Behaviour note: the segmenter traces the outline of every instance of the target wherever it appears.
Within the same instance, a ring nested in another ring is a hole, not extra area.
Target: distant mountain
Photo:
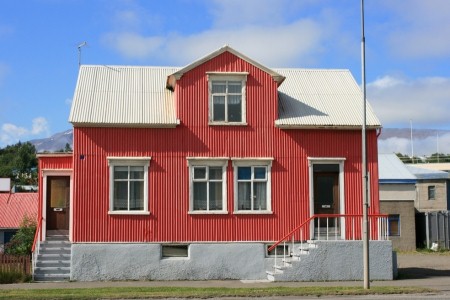
[[[71,129],[63,132],[57,133],[47,138],[31,140],[29,142],[34,145],[38,153],[43,152],[54,152],[65,149],[67,142],[73,150],[73,130]]]
[[[400,138],[411,139],[411,128],[383,128],[381,134],[379,138],[381,140],[385,140],[391,138]],[[436,137],[439,133],[439,137],[440,136],[450,133],[450,130],[446,130],[424,129],[414,129],[414,127],[412,131],[413,135],[413,139],[417,139],[420,140],[425,139],[431,137]]]

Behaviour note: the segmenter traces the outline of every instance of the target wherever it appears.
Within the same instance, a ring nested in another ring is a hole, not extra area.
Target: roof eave
[[[351,130],[362,129],[362,126],[358,125],[336,125],[338,124],[330,125],[306,124],[280,124],[276,122],[275,123],[275,127],[282,129],[323,129],[344,130]],[[366,129],[372,130],[374,129],[378,129],[382,127],[381,125],[366,125]]]
[[[180,126],[180,120],[178,119],[173,123],[101,123],[79,122],[71,122],[74,127],[90,127],[111,128],[176,128],[179,124]]]
[[[229,52],[253,65],[269,74],[276,81],[278,86],[285,80],[284,76],[265,66],[259,63],[239,52],[227,45],[226,45],[216,50],[205,56],[184,67],[175,73],[168,76],[167,83],[166,87],[170,90],[174,90],[175,86],[176,80],[178,80],[187,72],[225,52]]]

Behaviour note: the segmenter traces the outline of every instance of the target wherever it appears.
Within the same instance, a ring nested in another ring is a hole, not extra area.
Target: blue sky
[[[227,44],[268,67],[342,68],[351,70],[357,81],[361,83],[360,30],[360,0],[354,0],[216,0],[185,0],[159,1],[117,0],[18,0],[1,2],[0,13],[0,147],[16,142],[45,137],[72,127],[67,121],[76,81],[78,68],[78,45],[85,40],[88,45],[82,48],[82,64],[183,66]],[[450,17],[450,0],[366,0],[366,56],[368,99],[385,127],[409,127],[411,119],[415,128],[450,129]],[[443,149],[450,144],[450,135],[447,142],[443,136],[441,143]]]

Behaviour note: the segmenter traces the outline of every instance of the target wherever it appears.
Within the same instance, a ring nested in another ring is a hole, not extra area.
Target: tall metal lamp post
[[[363,247],[364,289],[370,289],[369,274],[369,237],[368,214],[368,209],[369,205],[368,198],[368,174],[367,170],[366,129],[366,94],[365,61],[365,44],[364,21],[364,0],[361,0],[361,27],[362,37],[361,46],[362,68],[362,83],[363,105],[363,113],[362,136],[362,190],[363,223]]]

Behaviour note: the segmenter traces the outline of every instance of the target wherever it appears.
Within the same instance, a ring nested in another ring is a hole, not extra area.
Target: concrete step
[[[38,275],[52,275],[57,274],[70,275],[70,266],[68,267],[63,267],[57,266],[59,267],[36,267],[35,270],[35,276]]]
[[[66,267],[70,268],[70,260],[43,260],[39,261],[39,259],[36,263],[36,267],[40,268],[53,267]]]
[[[35,274],[34,279],[34,281],[41,282],[52,282],[69,281],[70,279],[70,273],[69,275],[65,274]]]

